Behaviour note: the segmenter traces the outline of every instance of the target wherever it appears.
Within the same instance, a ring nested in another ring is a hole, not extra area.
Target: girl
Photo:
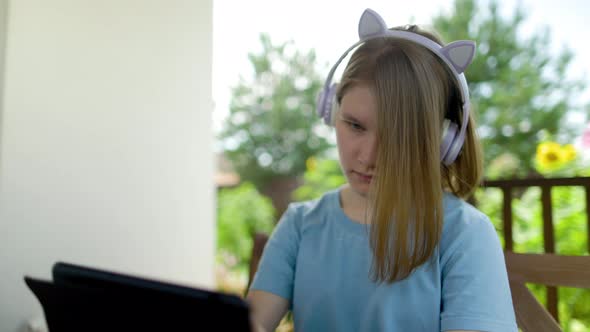
[[[380,16],[368,8],[362,15],[359,25],[360,41],[347,50],[331,69],[319,99],[318,111],[326,123],[335,127],[341,166],[348,184],[313,201],[291,204],[270,237],[247,297],[252,309],[252,318],[259,331],[273,331],[289,309],[293,312],[295,331],[517,331],[502,249],[493,226],[487,217],[463,200],[472,194],[482,177],[482,155],[470,110],[468,89],[463,72],[472,60],[476,45],[470,41],[453,42],[443,47],[436,37],[413,26],[388,30]],[[349,51],[356,48],[338,85],[330,84],[335,69]]]

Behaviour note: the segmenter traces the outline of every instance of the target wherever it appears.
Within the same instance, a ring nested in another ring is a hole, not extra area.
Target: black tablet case
[[[245,301],[235,295],[167,283],[68,263],[58,262],[52,267],[53,282],[41,280],[25,276],[25,282],[41,303],[50,332],[92,331],[250,331],[249,316],[249,309]]]

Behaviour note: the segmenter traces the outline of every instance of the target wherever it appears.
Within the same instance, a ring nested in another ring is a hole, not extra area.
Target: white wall
[[[52,263],[61,260],[209,288],[214,285],[214,165],[211,124],[212,0],[51,0],[11,0],[8,7],[2,112],[0,174],[0,331],[17,331],[24,320],[43,312],[23,281],[24,274],[49,279]]]
[[[7,18],[8,0],[0,0],[0,128],[1,130],[2,124],[2,116],[3,98],[4,74],[5,44],[6,36]],[[0,129],[0,160],[1,160],[2,150],[1,151],[2,134]],[[1,174],[1,168],[0,171]],[[1,219],[0,222],[1,225]]]

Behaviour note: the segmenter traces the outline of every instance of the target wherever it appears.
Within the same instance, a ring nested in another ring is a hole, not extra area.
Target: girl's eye
[[[352,130],[357,131],[361,131],[365,129],[359,124],[354,122],[348,121],[347,120],[347,124]]]

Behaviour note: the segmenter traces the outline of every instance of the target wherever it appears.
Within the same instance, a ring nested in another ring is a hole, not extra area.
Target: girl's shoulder
[[[299,228],[304,228],[310,224],[316,224],[326,219],[327,216],[333,216],[339,207],[339,190],[335,189],[325,193],[319,198],[303,201],[294,202],[290,203],[284,215],[284,218],[288,218],[295,222]]]
[[[474,245],[478,243],[484,244],[488,240],[495,241],[498,235],[494,226],[489,217],[472,205],[450,193],[445,193],[443,200],[444,217],[443,218],[443,231],[441,239],[441,248],[443,251],[460,243],[473,243]]]
[[[445,227],[449,227],[453,228],[456,227],[460,228],[467,227],[478,227],[482,225],[490,223],[489,217],[472,205],[464,200],[459,198],[453,194],[444,192],[443,203],[444,216],[443,216]]]

